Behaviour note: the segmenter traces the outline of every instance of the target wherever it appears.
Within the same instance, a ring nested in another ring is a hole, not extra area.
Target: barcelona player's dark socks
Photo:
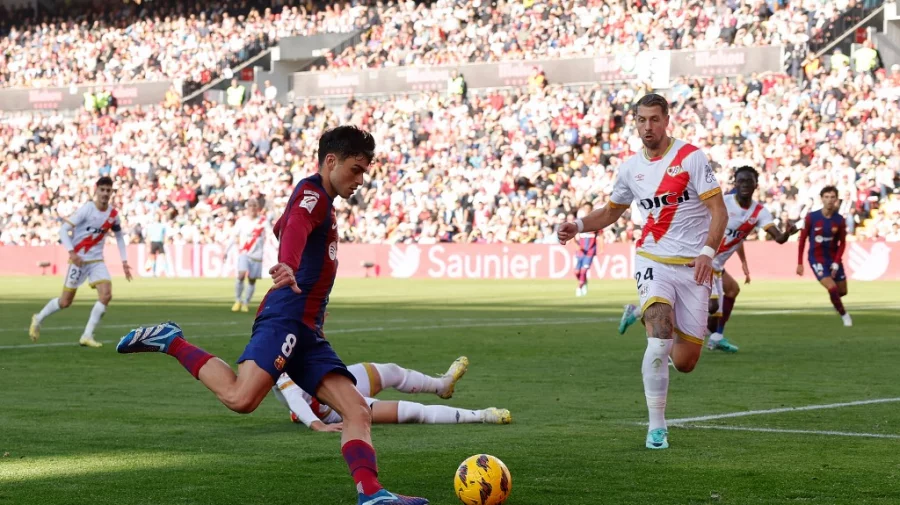
[[[717,330],[717,333],[724,334],[724,329],[726,324],[729,319],[735,303],[735,298],[727,296],[724,296],[722,300],[722,315],[719,319]]]
[[[720,317],[708,316],[708,323],[707,328],[710,333],[714,333],[718,331],[719,322],[721,318]]]
[[[828,289],[829,295],[832,303],[837,312],[842,316],[846,314],[846,311],[843,305],[837,286],[834,286]]]
[[[197,379],[201,368],[214,356],[188,342],[182,337],[177,337],[172,342],[166,352],[177,359],[192,376]]]
[[[377,463],[375,450],[371,445],[361,440],[356,439],[349,441],[341,447],[341,451],[348,465],[351,475],[356,483],[358,492],[367,495],[371,495],[377,492],[383,488],[377,478]]]

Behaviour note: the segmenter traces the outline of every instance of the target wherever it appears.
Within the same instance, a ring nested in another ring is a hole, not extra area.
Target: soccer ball
[[[509,471],[503,462],[496,457],[484,454],[469,457],[461,463],[456,472],[454,479],[455,492],[463,504],[470,505],[501,505],[508,498],[511,488],[511,477]]]

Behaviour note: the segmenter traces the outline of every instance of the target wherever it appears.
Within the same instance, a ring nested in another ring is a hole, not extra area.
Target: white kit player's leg
[[[235,278],[235,301],[239,303],[239,302],[243,301],[242,300],[244,285],[243,279],[240,277]]]
[[[255,291],[255,279],[248,279],[248,284],[246,288],[243,300],[243,305],[249,305]]]
[[[495,424],[509,424],[511,417],[508,410],[492,408],[477,410],[462,409],[441,405],[425,405],[413,402],[399,401],[397,409],[397,418],[399,423],[442,424],[482,423]]]
[[[37,341],[40,335],[40,327],[43,321],[48,317],[58,311],[69,307],[73,301],[78,287],[87,279],[87,270],[83,267],[79,267],[73,264],[69,264],[64,282],[63,292],[61,296],[50,300],[39,313],[33,314],[31,324],[29,330],[29,335],[32,341]]]
[[[34,316],[36,318],[37,324],[41,324],[43,320],[61,309],[59,301],[61,300],[57,297],[50,300],[39,313]]]
[[[380,377],[382,388],[392,388],[405,393],[432,393],[446,399],[451,397],[456,383],[466,372],[469,360],[465,357],[461,357],[454,361],[446,373],[439,377],[430,377],[420,372],[404,368],[392,363],[386,364],[372,363],[370,366],[374,367]]]
[[[103,262],[90,264],[89,274],[91,285],[97,290],[98,298],[93,307],[84,331],[79,341],[80,345],[95,348],[102,347],[102,343],[98,342],[94,339],[94,332],[105,312],[112,298],[110,276],[108,270]]]
[[[669,381],[669,368],[668,363],[674,340],[649,337],[642,364],[642,372],[645,396],[649,414],[649,430],[666,429],[665,412]]]
[[[647,337],[647,347],[643,358],[641,370],[649,419],[646,447],[652,449],[666,449],[668,445],[665,415],[669,381],[669,361],[674,345],[673,305],[677,299],[675,267],[657,262],[638,256],[635,263],[637,285]]]
[[[383,388],[392,388],[405,393],[429,393],[436,394],[444,389],[447,381],[442,377],[430,377],[418,371],[407,369],[393,363],[382,364],[380,363],[372,363],[372,365],[377,371],[380,377]]]
[[[107,308],[107,305],[98,300],[94,305],[91,311],[89,319],[82,336],[83,339],[93,338],[94,330],[99,323]]]

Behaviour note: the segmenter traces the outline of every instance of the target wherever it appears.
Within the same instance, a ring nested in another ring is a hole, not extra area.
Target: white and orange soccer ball
[[[454,486],[457,497],[466,505],[502,505],[508,497],[511,489],[511,476],[505,464],[499,459],[490,455],[480,454],[469,457],[461,463],[456,472],[454,479]]]

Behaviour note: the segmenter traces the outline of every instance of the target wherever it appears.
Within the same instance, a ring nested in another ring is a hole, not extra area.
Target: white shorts
[[[710,299],[714,299],[718,300],[718,310],[712,317],[722,317],[722,309],[721,305],[723,301],[724,294],[723,285],[723,271],[717,272],[713,271],[713,275]]]
[[[248,272],[248,277],[252,279],[262,279],[262,261],[250,258],[247,254],[240,254],[238,258],[238,263],[237,272]]]
[[[675,331],[682,339],[702,345],[707,326],[708,306],[711,289],[710,285],[698,285],[694,279],[694,269],[685,265],[665,264],[637,255],[635,263],[637,284],[642,314],[652,303],[664,303],[670,305],[673,309],[675,321]]]
[[[85,281],[89,280],[91,288],[96,288],[97,284],[105,282],[111,282],[110,274],[104,262],[101,260],[98,261],[84,262],[81,268],[73,264],[69,264],[64,283],[64,289],[74,291],[78,289]]]
[[[350,372],[357,380],[356,388],[364,397],[368,398],[381,391],[382,388],[380,376],[372,363],[365,362],[351,365],[347,367]]]

